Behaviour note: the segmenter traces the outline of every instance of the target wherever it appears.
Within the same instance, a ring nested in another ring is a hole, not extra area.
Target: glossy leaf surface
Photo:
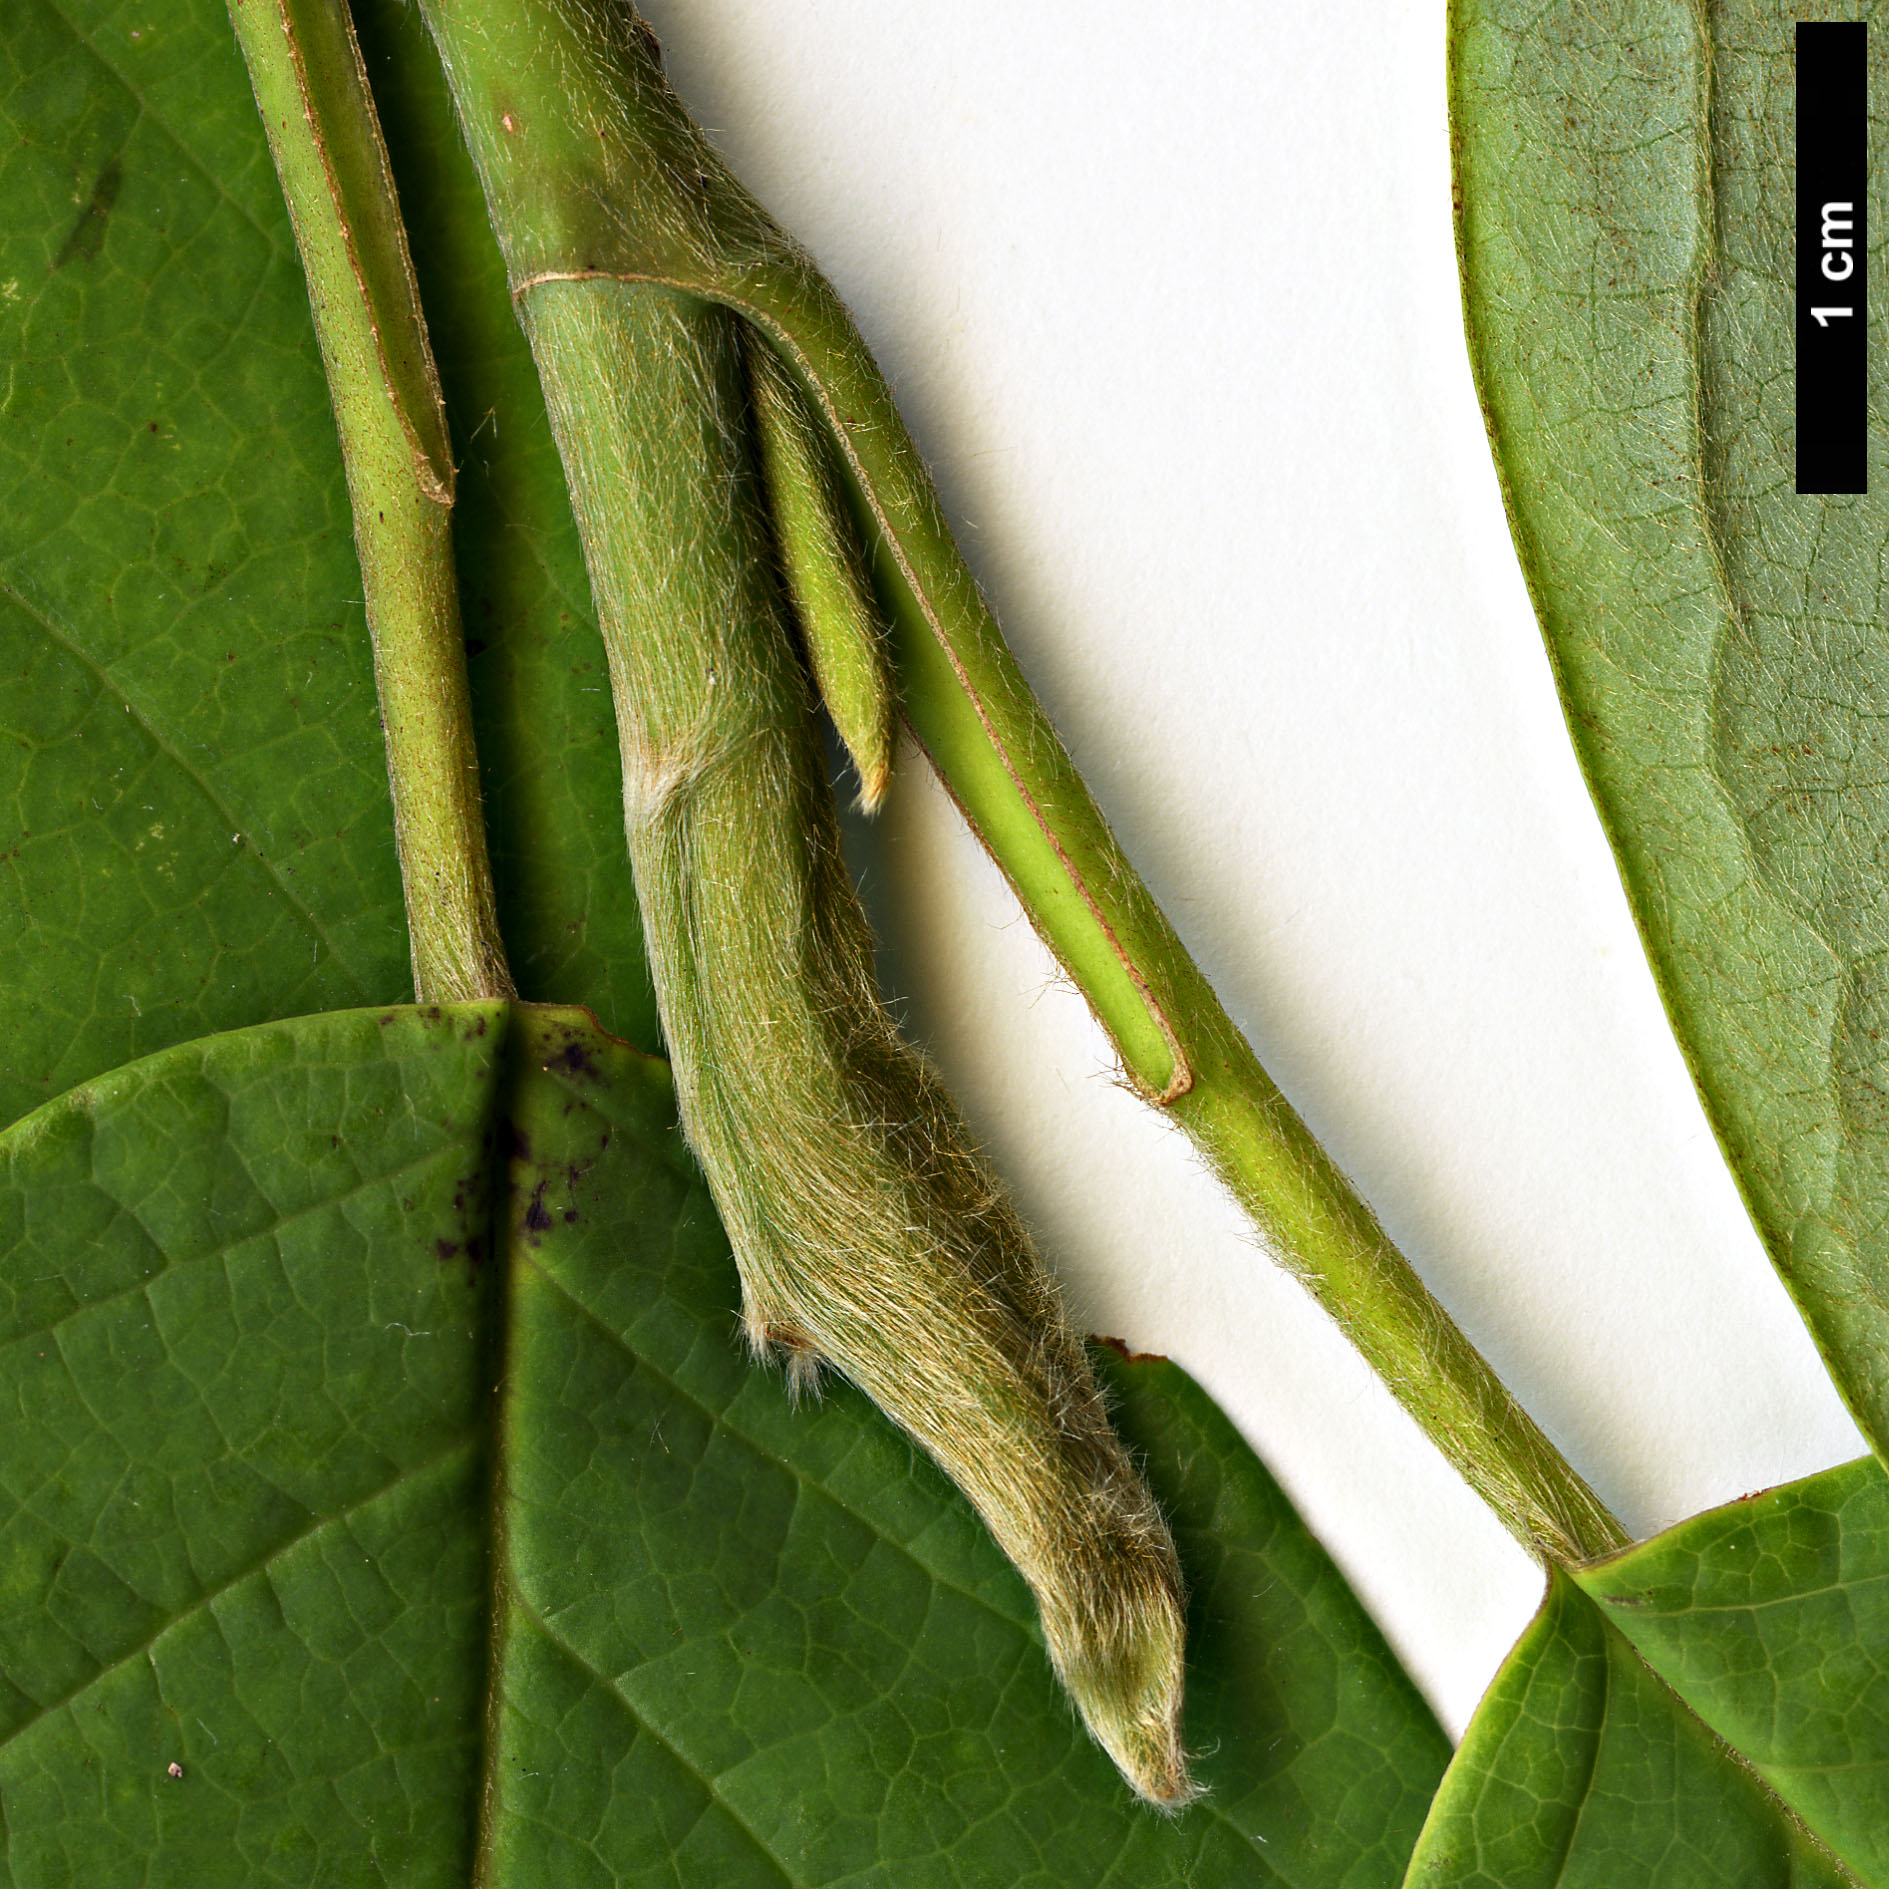
[[[1555,661],[1572,730],[1678,1033],[1761,1232],[1859,1421],[1880,1452],[1889,1442],[1889,1318],[1877,1283],[1889,1258],[1889,903],[1889,774],[1882,766],[1889,651],[1881,632],[1882,571],[1889,540],[1880,405],[1871,426],[1874,496],[1815,498],[1793,492],[1792,40],[1798,16],[1872,18],[1874,7],[1786,7],[1777,0],[1626,0],[1519,7],[1502,0],[1455,0],[1452,55],[1462,257],[1472,349],[1519,549]],[[1886,96],[1881,31],[1873,34],[1878,115]]]
[[[353,1012],[262,1027],[171,1050],[61,1099],[0,1138],[4,1395],[11,1414],[0,1488],[0,1801],[5,1881],[291,1881],[463,1882],[482,1848],[491,1883],[1375,1884],[1397,1879],[1448,1746],[1343,1582],[1233,1431],[1178,1370],[1156,1361],[1110,1363],[1124,1422],[1173,1516],[1194,1582],[1191,1737],[1213,1795],[1175,1820],[1137,1808],[1056,1693],[1023,1587],[946,1482],[846,1386],[800,1410],[738,1348],[733,1263],[674,1127],[668,1072],[567,1011]]]

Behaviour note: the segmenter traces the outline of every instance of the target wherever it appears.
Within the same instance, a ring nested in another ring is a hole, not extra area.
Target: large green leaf
[[[229,27],[205,5],[145,11],[17,0],[0,35],[0,355],[6,365],[0,457],[0,975],[10,1006],[0,1070],[0,1120],[140,1051],[269,1015],[410,993],[385,777],[337,444],[285,213]]]
[[[1547,1602],[1485,1699],[1442,1788],[1410,1873],[1413,1884],[1754,1884],[1889,1880],[1889,1476],[1872,1456],[1700,1515],[1617,1557],[1555,1577]]]
[[[1880,622],[1889,515],[1879,386],[1869,436],[1875,496],[1806,498],[1793,493],[1792,34],[1796,17],[1874,18],[1875,7],[1755,0],[1454,1],[1452,53],[1462,259],[1472,348],[1516,537],[1559,675],[1574,736],[1684,1048],[1764,1239],[1872,1444],[1889,1447],[1889,936],[1889,769],[1884,766],[1889,653]],[[1883,143],[1883,34],[1875,33],[1875,144]],[[1885,223],[1878,195],[1869,224],[1878,246]]]
[[[1610,1621],[1711,1729],[1728,1741],[1863,1881],[1889,1883],[1889,1479],[1873,1456],[1702,1515],[1578,1577]]]
[[[0,1122],[133,1054],[270,1017],[411,994],[380,734],[341,464],[299,267],[251,93],[221,0],[180,0],[157,13],[98,0],[18,0],[0,33],[0,311],[0,639],[0,980],[11,1006],[0,1062]],[[396,95],[390,116],[462,464],[458,541],[504,925],[527,994],[590,1004],[638,1041],[654,1044],[655,1021],[621,837],[613,716],[560,470],[479,194],[418,23],[392,4],[367,15],[376,74]]]
[[[1411,1889],[1704,1889],[1820,1889],[1849,1881],[1751,1774],[1652,1673],[1569,1577],[1557,1571],[1541,1611],[1497,1676],[1475,1717],[1440,1790],[1409,1870]]]
[[[1156,1360],[1108,1363],[1124,1422],[1170,1510],[1193,1578],[1190,1736],[1212,1795],[1171,1820],[1137,1807],[1056,1692],[1023,1586],[946,1481],[846,1386],[801,1410],[739,1350],[733,1263],[674,1126],[667,1068],[601,1035],[582,1013],[479,1008],[330,1014],[177,1047],[58,1100],[0,1138],[0,1371],[10,1412],[0,1471],[0,1882],[462,1882],[483,1845],[491,1882],[715,1884],[1380,1884],[1397,1880],[1448,1746],[1343,1582],[1225,1420],[1177,1370]]]

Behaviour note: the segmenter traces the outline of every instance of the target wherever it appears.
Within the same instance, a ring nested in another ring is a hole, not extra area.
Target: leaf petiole
[[[513,987],[499,934],[481,803],[450,529],[454,471],[439,384],[423,322],[403,223],[352,22],[337,0],[229,0],[230,17],[245,58],[296,235],[343,452],[373,647],[418,1001],[449,1002],[511,996]]]

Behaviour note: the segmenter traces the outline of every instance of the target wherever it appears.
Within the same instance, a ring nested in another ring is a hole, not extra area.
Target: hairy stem
[[[499,933],[482,813],[451,538],[454,473],[442,402],[384,146],[345,0],[229,0],[230,13],[248,68],[293,223],[337,422],[351,501],[385,738],[418,1001],[466,1001],[514,994]]]
[[[1441,1450],[1522,1542],[1549,1560],[1581,1560],[1621,1547],[1626,1534],[1463,1336],[1262,1068],[1121,850],[1014,661],[955,546],[933,488],[876,366],[832,288],[726,169],[665,82],[648,26],[606,0],[432,0],[427,5],[518,297],[557,283],[614,281],[670,288],[733,310],[773,349],[819,420],[890,623],[903,713],[1047,944],[1087,998],[1138,1090],[1186,1129],[1287,1266],[1317,1298]]]

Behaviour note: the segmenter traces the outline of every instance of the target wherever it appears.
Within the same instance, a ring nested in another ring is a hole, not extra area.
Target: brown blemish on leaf
[[[1122,1338],[1097,1334],[1090,1342],[1111,1350],[1127,1363],[1169,1363],[1166,1354],[1133,1351]]]

